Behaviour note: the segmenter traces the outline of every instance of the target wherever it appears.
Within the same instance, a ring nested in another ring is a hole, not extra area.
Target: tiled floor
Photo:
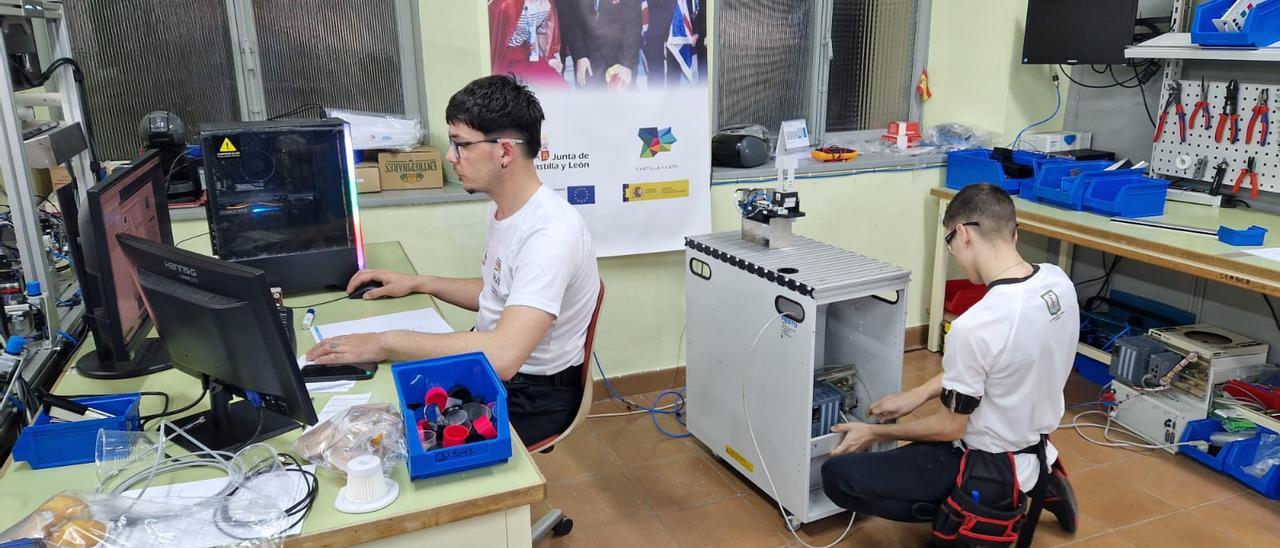
[[[553,452],[534,456],[548,483],[548,500],[532,508],[535,519],[554,505],[572,517],[576,525],[571,535],[542,542],[537,548],[568,546],[603,547],[755,547],[800,546],[786,529],[772,500],[718,461],[697,440],[666,438],[655,429],[648,415],[591,419]],[[1061,430],[1052,438],[1070,472],[1082,512],[1078,534],[1066,537],[1047,513],[1036,535],[1035,546],[1124,547],[1142,546],[1177,547],[1280,546],[1280,504],[1262,498],[1230,478],[1214,473],[1187,458],[1160,452],[1136,452],[1090,445],[1070,430]],[[920,546],[928,539],[928,525],[899,523],[859,516],[842,546]],[[938,355],[920,351],[905,354],[904,386],[917,386],[941,370]],[[803,526],[798,535],[807,543],[821,546],[836,540],[848,523],[848,513]],[[1098,388],[1073,376],[1067,388],[1068,403],[1094,401]],[[623,412],[621,404],[599,401],[594,413]],[[936,401],[916,413],[937,411]],[[637,396],[635,400],[648,405],[653,396]],[[679,426],[664,422],[673,431]]]

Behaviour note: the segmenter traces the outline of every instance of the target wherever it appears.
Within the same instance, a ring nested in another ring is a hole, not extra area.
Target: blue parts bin
[[[406,430],[407,468],[411,479],[422,479],[506,462],[512,455],[512,439],[507,406],[507,392],[483,353],[476,352],[419,361],[394,364],[392,370]],[[418,432],[418,423],[426,417],[424,402],[427,391],[437,386],[451,392],[455,387],[464,387],[477,399],[493,404],[492,415],[497,436],[492,439],[470,442],[452,447],[424,450]]]
[[[1182,445],[1178,447],[1178,452],[1187,456],[1201,463],[1213,470],[1221,472],[1228,456],[1231,445],[1238,442],[1231,442],[1221,447],[1209,447],[1208,452],[1192,445]],[[1188,422],[1179,441],[1183,443],[1198,441],[1209,442],[1213,433],[1225,431],[1220,422],[1212,417]]]
[[[1013,151],[1010,158],[1011,162],[1007,171],[998,154],[989,148],[948,152],[947,157],[947,172],[945,186],[959,191],[970,184],[988,183],[998,185],[1010,194],[1018,194],[1022,182],[1033,180],[1039,165],[1049,159],[1045,154],[1022,151]]]
[[[47,413],[41,413],[31,425],[22,430],[13,449],[14,460],[27,462],[33,469],[40,469],[95,462],[95,451],[99,430],[118,431],[140,431],[139,408],[140,393],[127,393],[107,396],[80,398],[73,400],[93,409],[112,416],[107,418],[58,423],[52,423]]]
[[[1107,161],[1088,161],[1080,162],[1068,160],[1045,161],[1027,192],[1022,192],[1022,198],[1055,205],[1075,210],[1081,210],[1085,187],[1082,183],[1082,176],[1089,173],[1101,172],[1112,164]]]
[[[1197,7],[1191,29],[1191,42],[1202,46],[1213,47],[1264,48],[1280,41],[1280,0],[1258,0],[1249,16],[1245,19],[1243,27],[1240,32],[1220,32],[1213,23],[1213,19],[1222,17],[1236,0],[1212,0]]]
[[[1163,214],[1169,185],[1167,181],[1146,177],[1134,172],[1140,170],[1123,170],[1082,175],[1087,180],[1083,200],[1084,209],[1107,216],[1130,217],[1139,217],[1158,216]]]
[[[1179,446],[1178,452],[1187,456],[1216,471],[1221,472],[1237,480],[1261,494],[1273,500],[1280,499],[1280,466],[1271,468],[1269,472],[1260,478],[1248,473],[1244,470],[1252,465],[1261,440],[1257,433],[1272,433],[1260,427],[1252,438],[1235,441],[1229,441],[1220,448],[1210,447],[1208,453],[1197,447],[1189,445]],[[1208,442],[1214,433],[1226,431],[1216,419],[1210,418],[1188,422],[1179,442],[1203,441]]]
[[[1233,246],[1262,246],[1268,230],[1264,227],[1254,225],[1246,229],[1233,229],[1226,226],[1220,226],[1218,230],[1218,239],[1223,242]]]

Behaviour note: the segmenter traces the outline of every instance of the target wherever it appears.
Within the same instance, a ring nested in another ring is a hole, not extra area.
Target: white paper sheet
[[[318,424],[322,423],[334,417],[353,406],[368,403],[372,396],[371,392],[361,394],[334,395],[318,413]]]
[[[314,325],[310,332],[317,343],[325,338],[360,333],[378,333],[394,330],[405,330],[426,333],[450,333],[454,331],[434,308],[423,309],[322,325]]]
[[[235,545],[241,542],[220,531],[213,521],[213,511],[194,514],[174,523],[166,523],[164,530],[181,531],[181,545],[194,548],[230,545]],[[281,508],[287,508],[303,498],[307,490],[306,480],[302,474],[290,472],[266,475],[252,480],[247,487],[255,494],[273,497]],[[149,487],[141,500],[154,500],[196,498],[206,498],[215,495],[226,483],[224,478]],[[305,521],[299,521],[283,535],[300,535]],[[141,536],[140,541],[150,535],[162,534],[153,527],[148,531],[134,531]],[[127,497],[136,497],[141,490],[132,490],[122,494]],[[304,465],[304,469],[314,473],[316,465]],[[297,517],[285,517],[286,524]],[[122,534],[113,530],[112,535]],[[128,538],[127,532],[123,538]]]
[[[1274,261],[1280,261],[1280,247],[1273,248],[1244,250],[1242,250],[1246,253]]]

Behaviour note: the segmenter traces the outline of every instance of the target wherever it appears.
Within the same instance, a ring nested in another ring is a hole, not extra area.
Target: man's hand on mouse
[[[384,333],[363,333],[335,337],[324,339],[306,352],[306,359],[310,362],[321,364],[380,363],[389,358],[386,346],[383,342]]]
[[[419,285],[422,278],[418,276],[380,269],[369,269],[360,271],[351,278],[346,289],[347,293],[351,293],[364,284],[372,282],[382,283],[382,287],[369,290],[363,295],[363,299],[369,300],[387,297],[402,297],[415,292],[420,292]]]

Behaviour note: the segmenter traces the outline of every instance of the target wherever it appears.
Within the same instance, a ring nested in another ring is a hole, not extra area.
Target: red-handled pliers
[[[1179,82],[1175,81],[1167,84],[1167,99],[1160,115],[1158,124],[1153,139],[1153,143],[1160,141],[1169,111],[1173,106],[1178,118],[1180,143],[1186,143],[1186,115],[1181,100],[1181,92],[1182,88]]]
[[[1219,115],[1218,125],[1215,136],[1215,141],[1220,144],[1222,141],[1224,130],[1229,122],[1231,128],[1230,139],[1229,141],[1232,145],[1238,143],[1238,123],[1239,119],[1238,110],[1238,104],[1239,88],[1237,79],[1232,79],[1228,83],[1224,97],[1224,102],[1222,110]]]
[[[1253,108],[1253,113],[1247,127],[1246,144],[1252,144],[1256,124],[1260,119],[1262,123],[1259,142],[1259,146],[1266,146],[1269,132],[1269,88],[1264,88],[1260,91],[1257,103]]]
[[[1257,200],[1259,195],[1259,184],[1258,175],[1256,171],[1256,158],[1252,156],[1248,158],[1246,167],[1242,169],[1233,186],[1232,192],[1237,193],[1241,187],[1243,182],[1247,176],[1250,180],[1251,187],[1250,194],[1251,200]]]
[[[1212,130],[1212,116],[1208,99],[1206,82],[1202,76],[1200,87],[1200,98],[1196,103],[1190,118],[1190,124],[1194,127],[1198,117],[1203,110],[1204,116],[1204,130]]]

